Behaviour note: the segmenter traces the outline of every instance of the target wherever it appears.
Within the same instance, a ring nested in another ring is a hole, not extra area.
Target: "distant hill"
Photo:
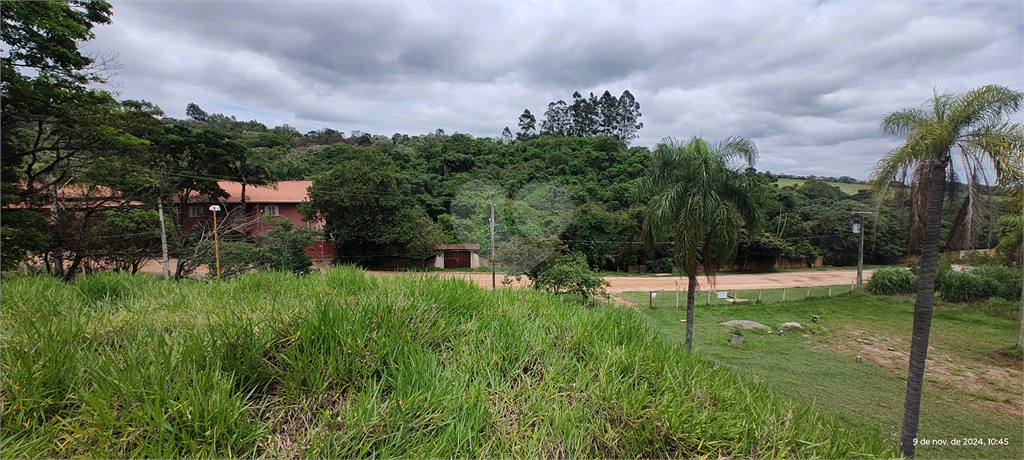
[[[829,184],[838,187],[843,192],[850,195],[856,194],[859,190],[868,188],[867,184],[853,183],[846,183],[826,181]],[[800,179],[778,178],[778,185],[780,188],[792,185],[799,186],[806,182],[806,179]]]

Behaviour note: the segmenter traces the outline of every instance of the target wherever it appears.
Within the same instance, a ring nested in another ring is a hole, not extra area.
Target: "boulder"
[[[759,329],[770,330],[768,326],[762,324],[754,321],[742,320],[730,320],[732,321],[727,321],[720,324],[729,328],[755,329]]]
[[[795,322],[789,322],[783,323],[778,325],[778,334],[781,335],[786,331],[792,329],[802,329],[802,327],[799,323]]]

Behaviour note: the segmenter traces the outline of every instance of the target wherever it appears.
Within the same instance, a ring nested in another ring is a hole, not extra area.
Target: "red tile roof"
[[[245,189],[246,195],[246,202],[251,203],[298,203],[307,200],[307,188],[312,185],[312,181],[279,181],[274,186],[259,186],[247,185]],[[219,181],[218,185],[229,194],[228,203],[241,203],[241,182]],[[192,193],[193,200],[198,195]]]

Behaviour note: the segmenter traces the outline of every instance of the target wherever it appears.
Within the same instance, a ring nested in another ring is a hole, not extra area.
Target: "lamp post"
[[[862,288],[863,280],[863,261],[864,239],[864,214],[869,214],[869,212],[859,212],[855,211],[851,214],[861,214],[861,221],[858,228],[860,235],[860,244],[858,261],[857,284],[857,288]]]
[[[218,236],[217,214],[222,208],[218,205],[210,205],[209,210],[213,212],[214,228],[215,256],[216,269],[216,273],[218,280],[220,277],[219,251]]]

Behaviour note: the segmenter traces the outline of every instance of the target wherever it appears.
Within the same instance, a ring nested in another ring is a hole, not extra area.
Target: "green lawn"
[[[830,299],[815,296],[812,289],[812,299],[781,303],[728,303],[712,298],[711,306],[704,306],[700,295],[695,313],[694,344],[697,353],[722,363],[755,380],[764,382],[786,397],[833,413],[853,426],[879,427],[897,444],[901,421],[913,304],[909,300],[870,296],[859,292]],[[918,458],[1024,458],[1024,424],[1022,418],[1021,360],[1004,357],[993,352],[1014,344],[1016,321],[991,317],[972,307],[942,305],[934,311],[919,438],[962,443],[965,439],[1006,440],[1007,445],[963,446],[918,446]],[[647,309],[648,293],[627,293],[623,297],[635,303],[666,339],[682,342],[685,336],[685,310],[675,308],[675,295],[658,296],[654,309]],[[806,327],[802,332],[784,334],[745,332],[743,346],[730,346],[727,329],[718,323],[742,319],[756,321],[774,328],[782,322],[797,321]],[[780,291],[763,291],[763,298],[779,299]],[[820,316],[819,323],[810,323],[811,314]],[[739,296],[749,298],[746,290]]]
[[[867,187],[865,184],[853,184],[829,182],[829,184],[840,188],[841,191],[850,195],[855,195],[858,191]],[[787,186],[793,185],[800,186],[807,180],[797,179],[789,179],[781,178],[777,180],[780,188]]]

